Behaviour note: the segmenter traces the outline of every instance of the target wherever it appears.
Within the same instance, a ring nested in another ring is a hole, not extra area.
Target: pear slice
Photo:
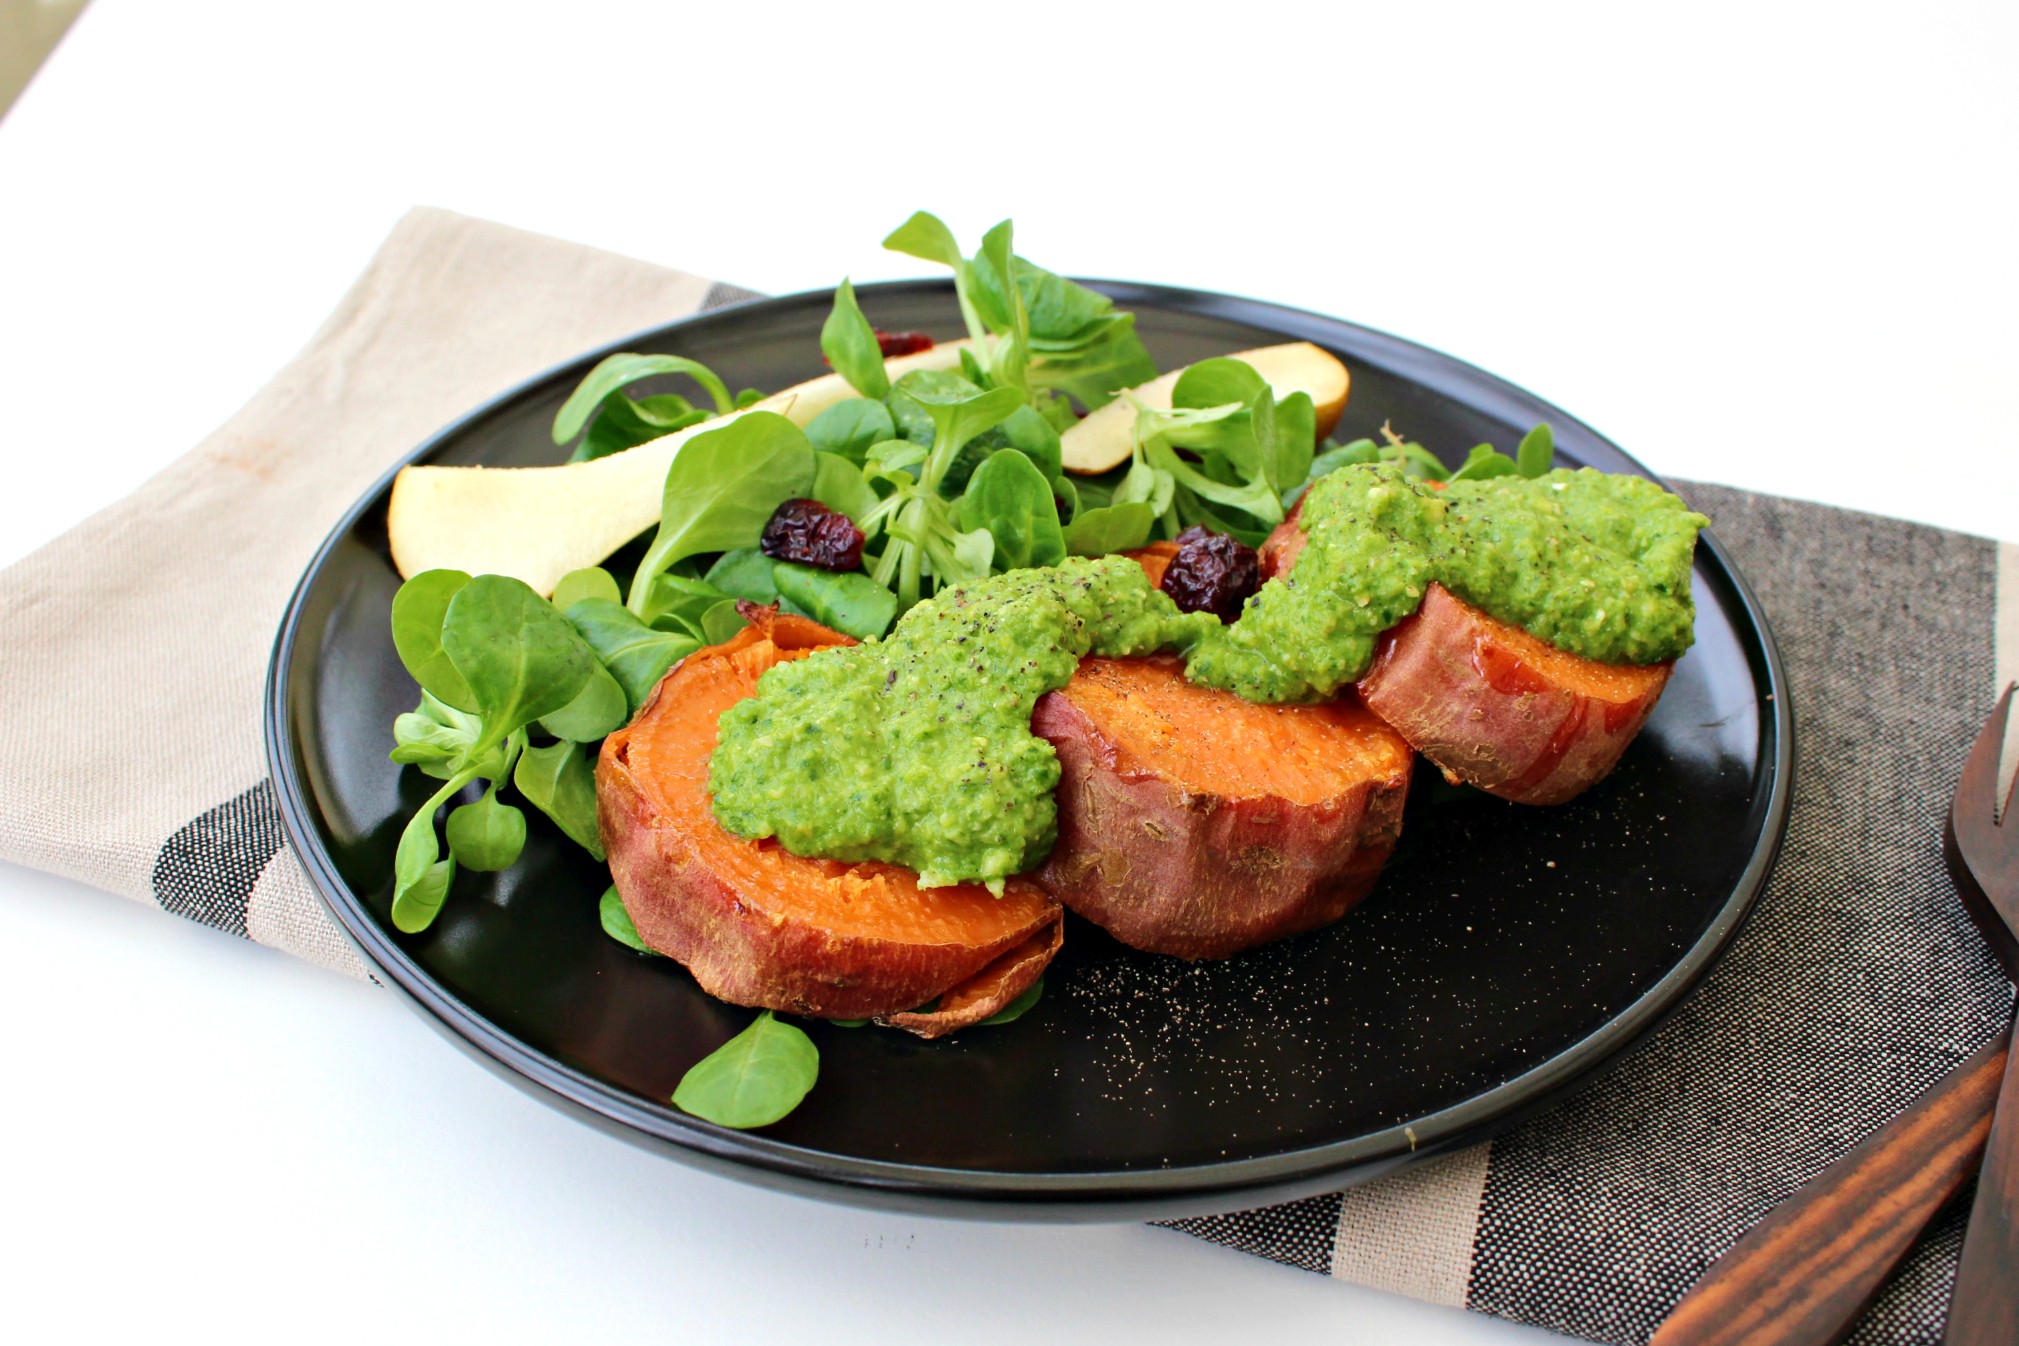
[[[1309,342],[1296,342],[1234,353],[1228,357],[1251,365],[1270,385],[1279,400],[1301,391],[1310,395],[1314,403],[1318,437],[1322,440],[1336,424],[1349,392],[1349,371],[1337,358]],[[1064,469],[1082,475],[1104,472],[1125,462],[1133,450],[1135,411],[1127,396],[1119,396],[1088,415],[1062,434],[1062,454]],[[1164,374],[1129,391],[1135,400],[1150,409],[1167,410],[1182,369]]]
[[[738,410],[599,460],[545,467],[497,468],[418,465],[405,468],[396,476],[388,509],[388,533],[393,561],[403,578],[436,567],[513,576],[546,596],[568,572],[597,564],[659,520],[666,472],[683,444],[746,413]],[[771,395],[745,410],[777,411],[803,427],[825,409],[856,394],[839,374],[829,374]],[[965,339],[884,362],[892,381],[913,370],[958,368]]]

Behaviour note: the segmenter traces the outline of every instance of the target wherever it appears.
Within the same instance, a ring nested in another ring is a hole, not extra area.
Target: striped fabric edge
[[[1994,691],[1999,692],[2019,679],[2019,543],[2001,542],[1998,547],[1995,618],[1996,667]],[[2006,783],[2009,790],[2019,768],[2019,734],[2008,730],[2001,757],[2000,781]]]

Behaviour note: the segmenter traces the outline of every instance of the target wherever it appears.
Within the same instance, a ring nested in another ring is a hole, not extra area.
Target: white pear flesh
[[[1141,385],[1090,413],[1062,434],[1062,457],[1065,470],[1084,475],[1107,471],[1128,460],[1133,449],[1136,411],[1129,398],[1149,409],[1169,410],[1173,389],[1184,371],[1180,368]],[[1336,424],[1349,393],[1349,371],[1336,357],[1309,342],[1295,342],[1234,353],[1228,357],[1248,364],[1269,383],[1279,401],[1301,391],[1310,395],[1315,406],[1318,438],[1322,440]]]
[[[418,465],[405,468],[396,476],[388,509],[388,533],[393,562],[403,577],[438,568],[513,576],[545,597],[568,572],[596,565],[659,521],[666,473],[685,442],[754,410],[778,412],[802,427],[827,408],[857,394],[839,374],[829,374],[778,392],[753,405],[601,459],[546,467],[497,468]],[[887,360],[884,367],[893,381],[910,371],[958,369],[963,340]]]

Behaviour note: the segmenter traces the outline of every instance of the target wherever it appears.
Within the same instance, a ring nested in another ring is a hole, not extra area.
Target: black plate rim
[[[719,1172],[830,1199],[988,1218],[1119,1219],[1220,1209],[1304,1195],[1372,1179],[1403,1165],[1479,1141],[1551,1103],[1613,1060],[1677,1007],[1728,946],[1764,888],[1779,854],[1792,799],[1795,745],[1789,689],[1777,642],[1757,596],[1711,530],[1700,539],[1749,624],[1755,677],[1767,686],[1761,712],[1773,722],[1764,825],[1730,898],[1673,967],[1626,1008],[1579,1041],[1521,1074],[1440,1111],[1353,1139],[1226,1162],[1151,1170],[1054,1173],[944,1168],[834,1154],[719,1126],[637,1098],[547,1056],[502,1030],[428,974],[351,891],[320,842],[308,787],[297,765],[288,711],[295,649],[307,594],[335,549],[384,498],[400,469],[429,458],[478,420],[555,378],[647,340],[736,320],[755,310],[831,302],[832,289],[742,301],[641,330],[529,377],[444,426],[377,479],[333,526],[299,579],[282,617],[269,665],[262,721],[267,762],[286,836],[320,897],[360,954],[453,1041],[534,1095],[628,1139]],[[1120,302],[1225,318],[1324,345],[1324,335],[1347,332],[1403,367],[1432,365],[1560,427],[1576,427],[1616,469],[1661,480],[1632,456],[1577,418],[1505,379],[1421,343],[1311,311],[1217,292],[1131,281],[1080,279]],[[952,290],[945,280],[911,280],[859,285],[859,295]]]

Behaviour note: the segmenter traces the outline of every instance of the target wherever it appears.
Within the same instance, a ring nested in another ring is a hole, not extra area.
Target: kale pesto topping
[[[1132,560],[1118,556],[1019,570],[948,589],[908,611],[887,638],[818,652],[766,671],[755,694],[723,714],[709,776],[716,818],[746,838],[774,837],[790,852],[845,861],[884,860],[917,869],[924,887],[976,880],[992,886],[1043,861],[1056,835],[1057,757],[1028,727],[1037,697],[1065,686],[1082,656],[1182,651],[1192,680],[1265,703],[1328,698],[1367,669],[1379,634],[1414,612],[1432,582],[1570,652],[1611,663],[1647,663],[1677,657],[1693,639],[1689,574],[1696,533],[1707,521],[1649,480],[1576,469],[1432,486],[1387,463],[1344,467],[1312,485],[1299,518],[1308,540],[1289,577],[1267,582],[1230,626],[1208,613],[1181,613]]]
[[[1557,469],[1532,478],[1511,475],[1435,486],[1383,463],[1344,467],[1311,485],[1299,518],[1307,539],[1289,577],[1264,584],[1234,625],[1211,632],[1190,652],[1189,678],[1261,702],[1326,699],[1366,672],[1379,635],[1415,610],[1433,579],[1479,608],[1572,653],[1607,663],[1644,664],[1676,658],[1692,643],[1694,614],[1689,575],[1697,532],[1709,521],[1651,480],[1584,469]]]
[[[922,887],[979,880],[999,889],[1002,880],[1041,862],[1055,838],[1058,765],[1052,747],[1029,731],[1036,698],[1064,686],[1085,654],[1128,656],[1187,644],[1218,621],[1209,614],[1181,614],[1129,558],[1109,557],[1014,571],[944,591],[908,611],[886,639],[820,651],[766,671],[754,695],[722,714],[709,775],[715,815],[726,829],[747,837],[774,837],[790,852],[848,861],[885,860],[918,870]]]

